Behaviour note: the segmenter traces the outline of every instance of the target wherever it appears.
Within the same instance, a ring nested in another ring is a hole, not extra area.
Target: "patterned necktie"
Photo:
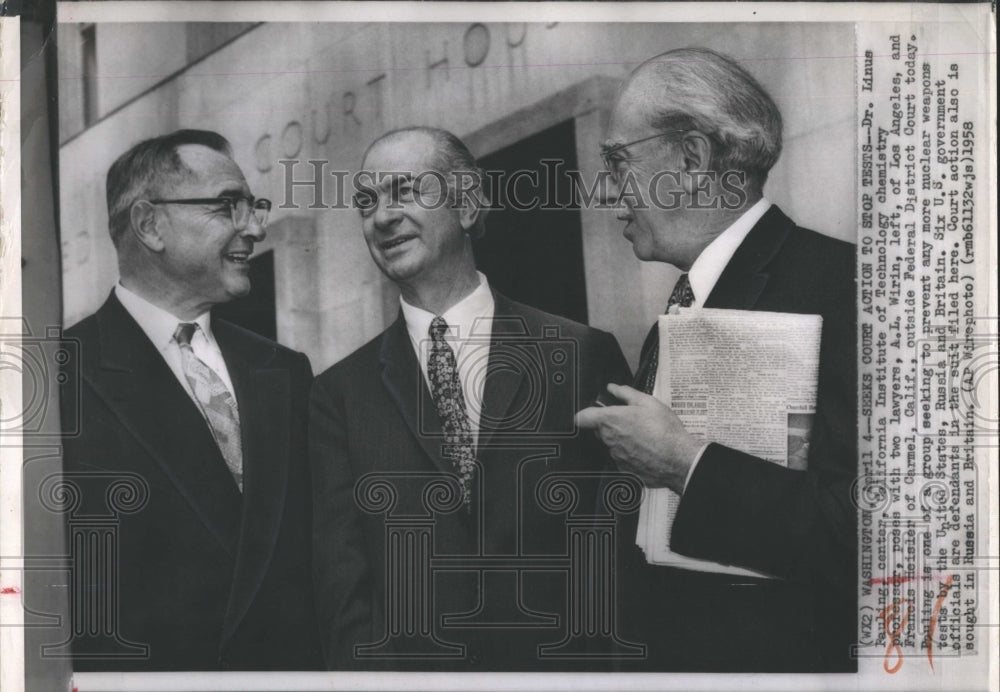
[[[658,364],[659,340],[658,320],[653,325],[645,340],[641,353],[640,364],[633,386],[648,394],[652,393],[655,382]],[[686,272],[680,276],[676,283],[668,302],[665,313],[669,313],[673,307],[690,307],[694,300],[694,295]]]
[[[191,345],[191,339],[198,325],[193,323],[180,323],[175,332],[174,337],[179,346],[182,359],[182,367],[197,403],[208,423],[214,438],[234,479],[242,492],[243,484],[241,429],[237,402],[218,374],[196,356]]]
[[[456,361],[453,351],[444,338],[449,326],[442,317],[434,317],[428,331],[432,340],[427,369],[430,388],[437,410],[442,421],[445,441],[444,456],[451,459],[459,476],[464,503],[468,510],[471,499],[472,480],[475,469],[475,455],[472,435]]]

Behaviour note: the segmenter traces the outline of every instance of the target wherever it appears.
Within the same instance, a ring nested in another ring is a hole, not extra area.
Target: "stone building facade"
[[[700,44],[740,59],[773,95],[785,119],[785,148],[764,192],[801,225],[853,241],[855,233],[854,176],[854,32],[851,24],[649,24],[313,23],[219,24],[60,24],[60,189],[65,324],[72,324],[99,307],[117,278],[115,256],[108,236],[104,181],[110,163],[133,142],[183,127],[213,128],[229,138],[254,193],[276,202],[266,240],[257,247],[268,264],[256,308],[270,313],[278,340],[309,355],[316,371],[331,365],[379,332],[397,313],[396,293],[369,259],[356,210],[345,207],[336,171],[355,172],[367,143],[388,129],[424,123],[452,130],[468,142],[476,155],[511,161],[533,157],[527,141],[546,141],[588,178],[600,170],[599,144],[618,81],[641,60],[673,48]],[[572,244],[580,265],[565,278],[580,295],[573,308],[591,324],[615,333],[633,364],[646,329],[666,300],[675,271],[636,261],[612,211],[585,207],[558,222],[567,241],[529,246],[555,257]],[[517,275],[528,303],[537,272],[519,264],[532,253],[503,246],[507,238],[491,228],[497,285]],[[322,194],[310,183],[320,171]],[[533,221],[544,234],[545,216]]]

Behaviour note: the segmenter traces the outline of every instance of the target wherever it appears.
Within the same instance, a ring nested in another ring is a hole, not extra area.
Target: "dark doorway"
[[[251,292],[247,295],[227,303],[217,305],[213,309],[213,316],[236,324],[276,341],[275,276],[273,251],[267,251],[251,258],[250,267]]]
[[[495,207],[488,217],[486,236],[474,243],[476,262],[494,288],[512,299],[586,324],[588,318],[581,232],[581,218],[569,172],[577,169],[575,127],[571,119],[480,159],[480,165],[488,171],[504,171],[503,178],[492,177],[491,194]],[[525,173],[512,177],[518,171],[531,171],[531,176]],[[517,207],[530,205],[530,210]]]

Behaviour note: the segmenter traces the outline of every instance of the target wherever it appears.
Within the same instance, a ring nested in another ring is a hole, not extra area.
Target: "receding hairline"
[[[216,157],[220,157],[232,164],[232,172],[234,180],[238,180],[242,184],[235,186],[229,186],[219,192],[224,193],[231,192],[235,193],[242,192],[244,187],[248,187],[245,174],[233,157],[227,152],[218,150],[201,143],[185,143],[175,147],[175,152],[184,170],[184,174],[197,176],[201,178],[206,174],[206,170],[201,170],[196,166],[197,160],[191,160],[188,156],[201,157],[206,157],[210,160]],[[160,181],[161,184],[167,181]]]
[[[193,171],[184,159],[189,157],[180,153],[182,147],[191,146],[195,147],[202,146],[221,155],[235,164],[231,143],[222,135],[214,131],[193,129],[180,129],[168,134],[146,139],[134,144],[117,158],[109,168],[105,181],[107,203],[109,216],[108,225],[112,241],[117,247],[126,230],[130,206],[141,196],[155,194],[154,189]]]
[[[424,141],[428,143],[428,157],[432,159],[437,152],[438,146],[437,138],[430,130],[421,128],[404,128],[385,133],[369,144],[364,153],[362,159],[362,167],[373,151],[382,146],[390,144],[398,140],[404,139],[408,136],[413,137],[422,137]]]
[[[234,160],[232,155],[229,152],[217,149],[203,143],[192,142],[180,143],[174,147],[174,151],[180,156],[185,151],[204,150],[212,154],[216,154],[230,160]]]

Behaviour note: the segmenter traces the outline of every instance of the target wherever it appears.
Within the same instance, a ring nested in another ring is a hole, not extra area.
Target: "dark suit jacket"
[[[81,488],[81,504],[68,518],[72,536],[92,517],[112,514],[117,531],[117,623],[113,626],[118,639],[149,646],[147,658],[110,658],[107,653],[135,651],[134,647],[85,633],[104,621],[86,603],[91,598],[114,602],[114,576],[104,572],[87,574],[85,549],[74,545],[74,654],[76,670],[317,669],[319,649],[311,596],[307,448],[307,395],[312,373],[306,357],[229,323],[213,320],[213,330],[233,381],[240,412],[244,461],[244,491],[241,495],[201,414],[149,339],[112,293],[100,310],[67,331],[67,337],[80,340],[80,370],[67,375],[81,378],[81,434],[64,439],[65,478]],[[104,493],[115,479],[124,479],[138,493],[124,502]]]
[[[646,565],[637,548],[630,557],[643,585],[630,591],[625,620],[633,613],[651,652],[646,668],[662,670],[769,671],[854,670],[848,647],[856,638],[856,511],[850,497],[857,461],[855,246],[798,227],[773,205],[746,237],[705,302],[705,307],[823,315],[817,407],[806,472],[790,470],[715,443],[707,448],[686,486],[672,529],[671,549],[689,556],[752,568],[781,577],[780,581],[732,577]]]
[[[428,479],[453,472],[453,464],[442,456],[441,425],[401,315],[385,332],[316,378],[311,399],[310,450],[313,469],[316,589],[324,651],[329,667],[468,670],[544,669],[568,664],[538,660],[537,645],[558,642],[566,633],[567,577],[558,571],[524,573],[518,583],[516,571],[437,571],[428,587],[434,600],[429,615],[435,637],[465,649],[421,648],[421,641],[391,640],[382,651],[398,656],[413,652],[421,655],[380,662],[356,657],[355,647],[386,638],[386,597],[428,599],[417,579],[403,578],[404,585],[420,593],[400,592],[386,573],[388,556],[397,547],[386,540],[388,522],[429,516],[421,503]],[[496,296],[491,338],[484,337],[483,364],[488,364],[477,457],[481,465],[470,509],[433,513],[434,544],[408,550],[427,550],[435,558],[492,555],[496,565],[516,566],[519,558],[567,555],[566,514],[546,512],[535,493],[544,474],[567,471],[592,472],[578,498],[577,511],[590,512],[601,473],[609,464],[606,450],[592,434],[576,431],[572,416],[611,381],[629,381],[628,367],[614,336]],[[368,474],[392,472],[397,506],[384,512],[370,511],[378,496],[356,484]],[[454,658],[434,660],[428,656],[448,649]]]

